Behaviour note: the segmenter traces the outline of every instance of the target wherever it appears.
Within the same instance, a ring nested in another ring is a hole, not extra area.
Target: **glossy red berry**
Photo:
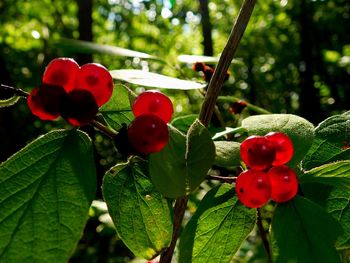
[[[76,79],[76,85],[75,89],[83,89],[91,92],[95,99],[99,107],[104,104],[109,100],[112,95],[113,89],[113,80],[110,74],[107,69],[103,66],[99,64],[95,63],[90,63],[82,66],[80,69]]]
[[[68,58],[56,58],[51,61],[47,66],[45,71],[43,75],[42,82],[46,84],[61,86],[68,92],[74,89],[75,87],[76,76],[77,76],[79,70],[79,66],[75,60]]]
[[[286,202],[290,200],[297,194],[298,188],[298,184],[297,177],[294,171],[284,164],[283,166],[276,166],[271,168],[268,172],[271,184],[272,191],[271,194],[271,199],[276,202],[281,203]]]
[[[148,154],[161,151],[168,143],[169,135],[167,126],[165,122],[161,119],[154,115],[150,114],[142,114],[144,115],[137,116],[129,126],[128,129],[128,138],[131,145],[140,153]]]
[[[76,89],[68,93],[65,98],[61,112],[62,117],[66,119],[68,122],[74,126],[80,126],[90,123],[96,115],[98,111],[98,107],[95,100],[93,96],[89,91]]]
[[[243,172],[237,177],[236,186],[235,190],[240,201],[246,206],[252,208],[258,208],[262,206],[267,203],[270,198],[271,194],[271,186],[270,182],[269,177],[266,172],[255,170],[248,170]]]
[[[275,145],[276,153],[275,159],[272,164],[274,166],[279,166],[285,164],[290,161],[293,155],[294,151],[293,144],[291,140],[286,134],[279,132],[269,132],[265,137]]]
[[[242,142],[240,149],[240,154],[243,161],[246,165],[252,169],[259,170],[263,170],[270,167],[275,159],[275,148],[272,142],[262,136],[251,136]]]
[[[59,117],[63,105],[63,101],[66,94],[62,86],[51,85],[43,83],[39,88],[34,88],[31,92],[27,99],[28,106],[32,113],[38,117],[43,120],[53,120]]]
[[[172,116],[173,112],[173,105],[171,101],[167,96],[160,92],[155,90],[150,90],[142,93],[137,97],[132,106],[133,113],[136,117],[145,114],[152,114],[157,116],[162,119],[165,123],[169,122]]]

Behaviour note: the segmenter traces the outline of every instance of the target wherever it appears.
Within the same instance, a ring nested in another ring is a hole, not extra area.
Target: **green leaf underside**
[[[294,262],[303,263],[333,263],[340,262],[339,257],[334,245],[336,239],[341,232],[341,227],[337,221],[320,207],[310,200],[297,196],[291,201],[283,204],[279,204],[276,208],[272,224],[272,230],[279,250],[279,254],[276,263]]]
[[[187,80],[179,79],[159,74],[140,70],[128,69],[123,70],[115,70],[109,71],[114,79],[124,81],[133,84],[147,87],[169,89],[181,90],[202,89],[207,85],[196,82]]]
[[[215,141],[216,155],[215,159],[214,164],[221,167],[235,167],[240,165],[240,159],[241,161],[240,152],[240,143],[231,141]]]
[[[0,108],[2,108],[12,106],[14,105],[19,101],[20,97],[18,96],[13,96],[13,97],[6,99],[4,99],[0,100]]]
[[[104,105],[99,109],[109,126],[116,130],[119,130],[123,124],[129,125],[134,118],[131,108],[129,98],[129,94],[128,90],[121,85],[117,85],[114,90],[111,99]]]
[[[244,128],[240,127],[235,128],[225,127],[225,130],[217,133],[211,138],[214,140],[215,140],[225,136],[225,135],[237,133],[244,133],[247,131]]]
[[[304,175],[299,178],[301,183],[320,183],[334,186],[341,187],[350,192],[350,161],[340,161],[320,166],[312,169],[304,173]]]
[[[37,139],[3,163],[0,168],[0,262],[44,262],[67,262],[81,236],[87,217],[90,205],[95,196],[96,186],[96,176],[91,141],[84,132],[73,130],[68,131],[60,130],[51,132]]]
[[[116,227],[119,236],[125,244],[135,255],[143,258],[150,259],[159,254],[161,250],[169,246],[172,235],[172,210],[168,202],[155,188],[148,177],[147,172],[147,166],[145,162],[139,161],[133,159],[130,164],[121,164],[114,167],[105,175],[103,182],[103,194],[107,204],[109,212]]]
[[[315,139],[310,149],[302,163],[303,169],[311,169],[321,165],[336,161],[345,160],[350,160],[350,148],[346,148],[350,142],[350,111],[344,113],[340,115],[335,115],[329,118],[322,122],[316,127],[315,132]]]
[[[68,50],[77,51],[81,53],[89,53],[87,54],[95,53],[106,54],[115,56],[132,57],[136,57],[144,59],[157,59],[156,57],[145,53],[136,51],[115,46],[105,45],[95,43],[86,41],[71,39],[62,38],[58,40],[51,41],[51,43],[58,46],[59,48]]]
[[[209,132],[198,120],[193,123],[188,132],[187,137],[173,127],[169,126],[169,142],[165,148],[161,151],[150,155],[149,160],[149,168],[152,181],[156,187],[163,195],[171,198],[175,198],[186,195],[196,189],[205,178],[207,173],[214,161],[215,155],[215,146],[212,140]]]
[[[240,203],[235,195],[235,190],[231,185],[223,184],[214,188],[208,192],[201,202],[196,212],[186,226],[181,236],[179,250],[179,262],[184,263],[202,263],[206,262],[225,263],[230,262],[236,252],[240,247],[242,243],[253,229],[256,221],[256,210],[247,208]]]
[[[188,130],[192,124],[198,117],[198,115],[196,114],[192,114],[188,115],[182,116],[176,118],[172,120],[171,125],[173,126],[180,131],[184,133],[187,133]]]
[[[242,126],[248,130],[249,135],[259,135],[263,136],[272,131],[277,132],[282,132],[288,135],[293,142],[294,150],[294,154],[292,160],[288,164],[292,166],[298,165],[303,158],[306,154],[310,147],[314,138],[314,127],[311,123],[304,119],[298,116],[290,114],[266,114],[253,116],[247,118],[242,121]]]

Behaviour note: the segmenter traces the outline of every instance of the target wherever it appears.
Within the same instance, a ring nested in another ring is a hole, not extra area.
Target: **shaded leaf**
[[[230,262],[236,252],[240,247],[242,243],[253,229],[256,221],[256,210],[247,208],[239,202],[234,189],[231,185],[223,184],[214,188],[208,192],[199,205],[198,209],[187,224],[181,236],[179,250],[180,248],[179,262],[186,263],[197,263],[208,262],[225,263]]]
[[[123,123],[127,125],[131,122],[134,118],[130,104],[130,96],[128,90],[121,85],[117,85],[114,89],[113,94],[110,100],[104,105],[99,109],[109,126],[118,131],[123,125]]]
[[[273,131],[277,132],[282,132],[288,135],[293,142],[294,150],[294,154],[292,159],[289,163],[290,166],[298,165],[303,158],[306,154],[310,147],[314,138],[314,126],[308,121],[298,116],[290,114],[266,114],[253,116],[247,118],[242,121],[242,127],[246,128],[250,136],[251,135],[265,135],[269,132]]]
[[[175,128],[184,133],[187,133],[188,130],[192,124],[198,117],[198,115],[196,114],[189,114],[191,115],[180,116],[174,119],[173,119],[171,123]]]
[[[135,255],[143,258],[150,259],[159,254],[165,247],[169,246],[172,235],[172,209],[168,202],[155,188],[148,177],[148,171],[146,163],[135,158],[126,164],[120,164],[114,167],[106,173],[103,182],[103,194],[107,204],[109,212],[113,220],[119,236],[125,244]]]
[[[13,156],[0,166],[0,203],[1,207],[0,214],[0,262],[67,262],[82,234],[87,217],[90,205],[95,196],[96,186],[96,175],[91,141],[85,133],[76,130],[66,131],[60,130],[51,132],[35,140]]]
[[[214,164],[221,167],[232,167],[239,166],[240,164],[241,159],[240,154],[240,143],[231,141],[215,141],[216,155],[215,159]]]
[[[341,228],[338,222],[319,206],[307,199],[297,196],[292,201],[278,205],[275,211],[272,226],[272,230],[279,250],[279,254],[276,262],[286,263],[287,262],[310,263],[318,262],[319,263],[340,262],[339,257],[334,245],[335,241],[341,232]]]
[[[148,87],[169,89],[184,90],[199,89],[204,88],[207,84],[201,84],[197,82],[187,80],[183,80],[155,73],[145,71],[141,70],[126,69],[124,70],[115,70],[109,71],[114,79],[123,81],[137,85]]]
[[[193,123],[186,136],[174,128],[170,127],[169,131],[170,137],[168,145],[161,151],[150,155],[149,160],[149,167],[152,180],[157,189],[164,195],[168,197],[175,198],[186,195],[196,189],[205,178],[209,169],[214,161],[215,155],[215,147],[208,130],[197,120],[197,121]]]

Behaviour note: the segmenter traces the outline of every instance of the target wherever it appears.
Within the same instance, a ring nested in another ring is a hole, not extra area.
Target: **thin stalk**
[[[269,114],[272,113],[262,108],[255,105],[251,104],[247,102],[247,108],[257,113],[262,114]],[[217,100],[217,101],[221,102],[225,102],[232,103],[241,101],[242,100],[236,97],[230,96],[219,96]]]
[[[267,238],[267,234],[264,228],[262,223],[261,212],[259,208],[257,210],[257,224],[259,233],[263,243],[264,248],[268,258],[268,262],[270,263],[274,262],[272,260],[272,255],[270,246],[269,242]]]
[[[29,96],[29,93],[21,89],[15,88],[4,84],[0,84],[0,86],[1,88],[11,92],[14,94],[12,95],[16,95],[26,98]]]
[[[203,102],[199,116],[199,120],[206,126],[208,126],[215,108],[216,102],[220,91],[225,79],[227,71],[230,65],[244,32],[250,18],[256,2],[256,0],[244,0],[241,8],[233,27],[228,40],[209,84],[206,95]],[[173,235],[171,245],[161,254],[160,263],[171,263],[172,258],[180,230],[183,218],[187,205],[188,197],[181,197],[176,200],[174,211],[174,222]]]
[[[89,123],[93,126],[99,130],[104,133],[111,138],[113,138],[119,133],[113,130],[96,120],[93,120]]]

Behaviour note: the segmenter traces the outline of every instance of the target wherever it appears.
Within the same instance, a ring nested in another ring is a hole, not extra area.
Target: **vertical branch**
[[[267,238],[266,232],[264,228],[262,223],[261,212],[259,208],[257,210],[257,224],[259,233],[263,243],[264,248],[268,258],[268,262],[270,263],[274,262],[272,260],[272,255],[270,246],[269,242]]]
[[[225,79],[226,73],[229,67],[240,42],[253,10],[256,2],[256,0],[244,0],[241,9],[235,22],[225,47],[209,84],[208,89],[201,108],[199,119],[205,126],[208,126],[215,108],[216,101]],[[181,226],[181,224],[187,205],[188,197],[184,196],[177,199],[175,204],[174,215],[173,235],[171,244],[163,253],[160,259],[160,263],[170,263],[172,258]]]

